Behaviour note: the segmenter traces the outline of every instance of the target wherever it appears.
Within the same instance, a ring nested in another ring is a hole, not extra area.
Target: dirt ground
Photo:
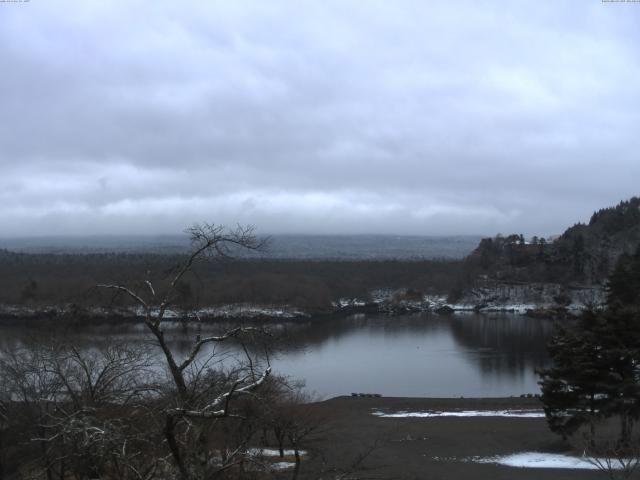
[[[299,478],[334,479],[337,474],[352,471],[346,478],[395,479],[500,480],[527,479],[536,480],[605,479],[607,475],[600,471],[560,469],[519,468],[463,461],[471,457],[486,457],[531,451],[557,453],[573,453],[570,446],[549,431],[544,418],[472,417],[407,418],[380,418],[371,414],[375,409],[384,411],[538,409],[542,407],[537,399],[506,398],[490,399],[463,399],[373,398],[339,397],[310,406],[322,420],[319,434],[307,440],[305,446],[310,453],[301,466]],[[365,459],[357,461],[368,452]]]

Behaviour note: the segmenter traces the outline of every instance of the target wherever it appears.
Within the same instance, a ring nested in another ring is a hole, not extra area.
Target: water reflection
[[[465,352],[480,369],[483,375],[508,375],[519,376],[524,372],[543,367],[547,364],[548,358],[545,346],[553,330],[552,322],[529,318],[516,315],[496,315],[490,316],[474,315],[453,317],[450,324],[452,334],[460,346],[467,348]]]
[[[547,364],[545,345],[554,326],[548,321],[507,314],[482,315],[476,314],[448,316],[417,314],[397,317],[358,315],[301,322],[270,325],[284,341],[279,344],[279,352],[272,360],[275,372],[306,380],[307,388],[323,397],[360,392],[378,393],[389,396],[507,396],[538,391],[535,369]],[[88,349],[107,338],[123,343],[146,344],[153,341],[140,326],[121,325],[76,329],[64,333],[65,339]],[[174,325],[168,333],[173,347],[179,354],[186,354],[197,331],[195,325]],[[20,342],[34,334],[25,330],[3,329],[2,343]],[[202,333],[207,334],[226,329],[229,325],[203,326]],[[230,350],[220,349],[219,353],[226,355]],[[224,347],[233,350],[233,346]]]
[[[447,317],[423,314],[397,317],[361,316],[333,320],[329,322],[304,324],[295,334],[298,345],[307,345],[305,350],[290,350],[276,360],[275,365],[279,370],[307,380],[308,388],[327,396],[357,392],[369,392],[398,396],[507,396],[538,391],[535,369],[544,366],[547,361],[545,345],[554,327],[551,322],[514,315],[462,315]]]

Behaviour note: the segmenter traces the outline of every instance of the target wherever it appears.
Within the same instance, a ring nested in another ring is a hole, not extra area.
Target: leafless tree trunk
[[[184,480],[203,477],[204,472],[192,472],[195,465],[188,461],[178,438],[177,430],[182,421],[198,419],[213,419],[232,416],[229,408],[232,398],[249,395],[264,383],[271,371],[270,366],[259,372],[255,371],[256,366],[252,361],[247,362],[247,369],[245,373],[239,372],[236,378],[214,397],[204,402],[190,390],[190,382],[187,374],[192,368],[198,369],[197,358],[207,344],[217,344],[233,340],[243,342],[245,337],[264,333],[261,329],[238,327],[218,336],[196,337],[188,354],[182,359],[177,359],[167,341],[162,323],[169,308],[174,305],[179,296],[177,291],[180,281],[190,272],[197,261],[207,257],[219,258],[231,256],[236,249],[259,250],[264,245],[256,238],[251,227],[238,227],[234,230],[228,230],[221,226],[205,224],[195,226],[187,230],[192,242],[192,251],[183,264],[177,268],[163,294],[159,294],[150,280],[145,280],[145,290],[139,292],[128,286],[117,284],[100,284],[99,288],[108,289],[128,296],[142,312],[144,324],[155,338],[162,352],[175,387],[175,406],[165,409],[166,419],[164,429],[164,434],[176,466]],[[205,444],[197,441],[188,448],[203,449]],[[196,457],[207,457],[206,452],[196,451]],[[187,451],[188,456],[193,457],[193,452]]]

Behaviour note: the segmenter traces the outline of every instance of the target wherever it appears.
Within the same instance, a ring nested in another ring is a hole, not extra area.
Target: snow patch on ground
[[[302,311],[285,305],[281,307],[264,306],[249,304],[230,304],[226,305],[206,308],[199,310],[200,315],[215,317],[230,318],[240,318],[271,317],[289,319],[299,317],[308,317],[309,315]]]
[[[544,418],[546,414],[541,410],[477,410],[455,411],[403,411],[388,413],[377,410],[372,412],[373,415],[383,418],[421,418],[444,417],[500,417],[523,418]]]
[[[295,455],[295,451],[292,449],[283,449],[284,457],[280,457],[279,449],[255,447],[247,449],[246,454],[251,457],[258,459],[262,458],[267,469],[273,471],[280,471],[295,468],[296,463],[291,461]],[[308,453],[304,450],[299,450],[299,455],[302,457]]]
[[[506,303],[504,304],[488,304],[480,306],[476,304],[443,304],[442,306],[451,308],[455,312],[475,311],[488,312],[510,312],[522,314],[526,313],[529,310],[533,310],[539,307],[534,304],[512,303]]]
[[[465,311],[472,311],[477,307],[473,304],[452,304],[447,303],[440,305],[436,305],[436,308],[448,307],[457,312],[460,311],[464,312]]]
[[[435,456],[431,459],[435,461],[453,462],[457,461],[490,464],[495,464],[517,468],[563,469],[571,469],[594,470],[600,469],[596,463],[600,463],[603,466],[607,464],[607,459],[575,456],[540,452],[521,452],[508,455],[485,457],[479,456],[460,458],[454,456],[450,457],[441,457]],[[612,469],[620,470],[624,468],[621,462],[615,461],[611,462]],[[630,460],[624,459],[623,461],[625,465],[629,464]]]
[[[379,304],[391,301],[394,295],[398,291],[393,289],[387,288],[382,288],[380,289],[376,289],[369,292],[369,295],[373,303]]]
[[[488,457],[475,457],[468,460],[479,463],[493,463],[512,467],[523,468],[544,468],[567,469],[582,469],[595,470],[599,468],[595,463],[597,461],[605,465],[605,459],[593,459],[590,461],[588,457],[581,457],[559,454],[536,452],[524,452],[504,456]],[[620,469],[623,467],[614,463],[611,468]]]
[[[278,471],[287,470],[295,467],[295,463],[291,462],[277,462],[270,465],[270,469]]]
[[[525,304],[515,303],[513,304],[508,304],[488,305],[480,310],[485,311],[504,311],[518,313],[523,314],[530,310],[538,309],[538,305],[532,304]]]
[[[256,456],[275,457],[279,456],[280,454],[278,449],[266,448],[251,448],[246,451],[250,455]],[[284,449],[284,456],[291,456],[295,455],[295,451],[292,449]],[[299,452],[300,456],[306,455],[306,451],[300,449]]]
[[[363,300],[355,298],[341,298],[336,302],[332,303],[334,308],[345,309],[345,308],[364,307],[367,303]]]

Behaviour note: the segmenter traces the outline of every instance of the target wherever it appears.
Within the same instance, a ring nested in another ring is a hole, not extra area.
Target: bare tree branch
[[[148,287],[153,297],[157,296],[156,295],[156,293],[152,284],[149,280],[145,280],[145,283]]]
[[[238,327],[231,330],[220,336],[211,336],[203,338],[197,340],[191,351],[185,360],[178,367],[181,371],[187,368],[195,359],[203,346],[209,343],[219,343],[232,338],[236,338],[244,333],[255,332],[265,334],[267,333],[262,329],[251,327]]]
[[[148,304],[137,294],[127,287],[121,285],[109,284],[98,284],[97,287],[100,288],[110,289],[125,293],[127,295],[133,299],[141,306],[148,310],[149,308]]]
[[[271,373],[271,367],[268,367],[260,377],[255,381],[241,388],[233,389],[219,396],[212,402],[204,408],[196,410],[191,410],[178,408],[170,410],[168,414],[175,416],[180,416],[196,418],[217,418],[229,416],[227,405],[226,407],[220,410],[213,410],[219,407],[223,404],[228,405],[228,398],[233,395],[248,394],[261,385]]]

